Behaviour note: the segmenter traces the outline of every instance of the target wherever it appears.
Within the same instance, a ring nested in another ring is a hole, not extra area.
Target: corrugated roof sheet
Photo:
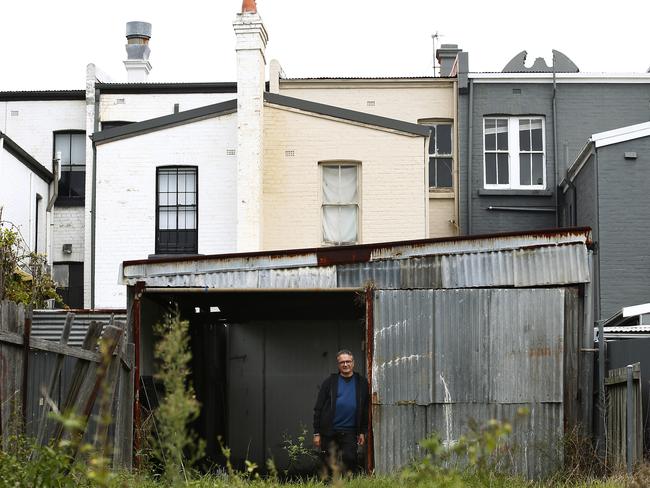
[[[32,336],[38,338],[59,342],[67,314],[67,310],[34,310],[32,321]],[[107,312],[93,312],[87,311],[75,312],[75,317],[68,342],[68,345],[77,347],[81,346],[91,321],[96,321],[101,322],[107,325],[113,315],[115,321],[126,321],[126,314],[124,310],[117,310],[113,313]]]

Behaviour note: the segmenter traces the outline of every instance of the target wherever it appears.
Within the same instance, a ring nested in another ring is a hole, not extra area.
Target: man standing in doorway
[[[349,470],[355,473],[360,470],[357,455],[357,446],[364,446],[368,424],[368,383],[366,379],[354,371],[354,359],[352,353],[348,350],[341,350],[336,354],[338,373],[330,375],[321,385],[314,409],[314,445],[320,452],[327,467],[332,452],[336,461],[341,454],[344,470]]]

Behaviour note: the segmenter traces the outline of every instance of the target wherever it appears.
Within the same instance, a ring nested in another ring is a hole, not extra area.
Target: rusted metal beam
[[[372,371],[373,357],[374,335],[374,317],[373,313],[374,297],[374,287],[370,286],[365,290],[366,314],[366,371],[368,380],[370,403],[368,410],[368,430],[366,442],[367,442],[367,469],[371,474],[374,470],[374,449],[372,417]]]

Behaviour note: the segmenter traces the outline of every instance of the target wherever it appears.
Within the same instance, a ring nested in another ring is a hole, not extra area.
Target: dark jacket
[[[335,413],[339,374],[336,373],[329,376],[322,384],[320,388],[314,409],[314,418],[313,422],[314,434],[320,434],[328,436],[334,434],[332,429]],[[357,373],[354,373],[353,379],[356,383],[356,431],[357,435],[366,433],[368,429],[368,406],[369,402],[368,387],[368,383],[366,379]]]

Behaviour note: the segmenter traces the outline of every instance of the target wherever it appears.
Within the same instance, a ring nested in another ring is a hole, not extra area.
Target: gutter
[[[468,115],[468,154],[467,158],[468,162],[467,166],[468,170],[467,179],[467,200],[468,208],[467,213],[468,217],[467,230],[467,235],[472,235],[472,163],[473,165],[472,156],[473,116],[473,107],[474,103],[473,96],[473,80],[469,78],[468,83],[469,92]]]
[[[553,131],[553,142],[554,164],[554,182],[555,190],[554,195],[555,217],[555,224],[557,228],[559,225],[558,198],[559,165],[558,160],[557,124],[557,90],[555,64],[555,55],[554,53],[553,66],[553,84],[552,107]]]
[[[52,209],[58,196],[58,186],[60,171],[61,152],[57,152],[55,156],[52,161],[53,165],[53,177],[54,175],[53,184],[53,190],[47,205],[46,210],[47,212],[51,212]]]

